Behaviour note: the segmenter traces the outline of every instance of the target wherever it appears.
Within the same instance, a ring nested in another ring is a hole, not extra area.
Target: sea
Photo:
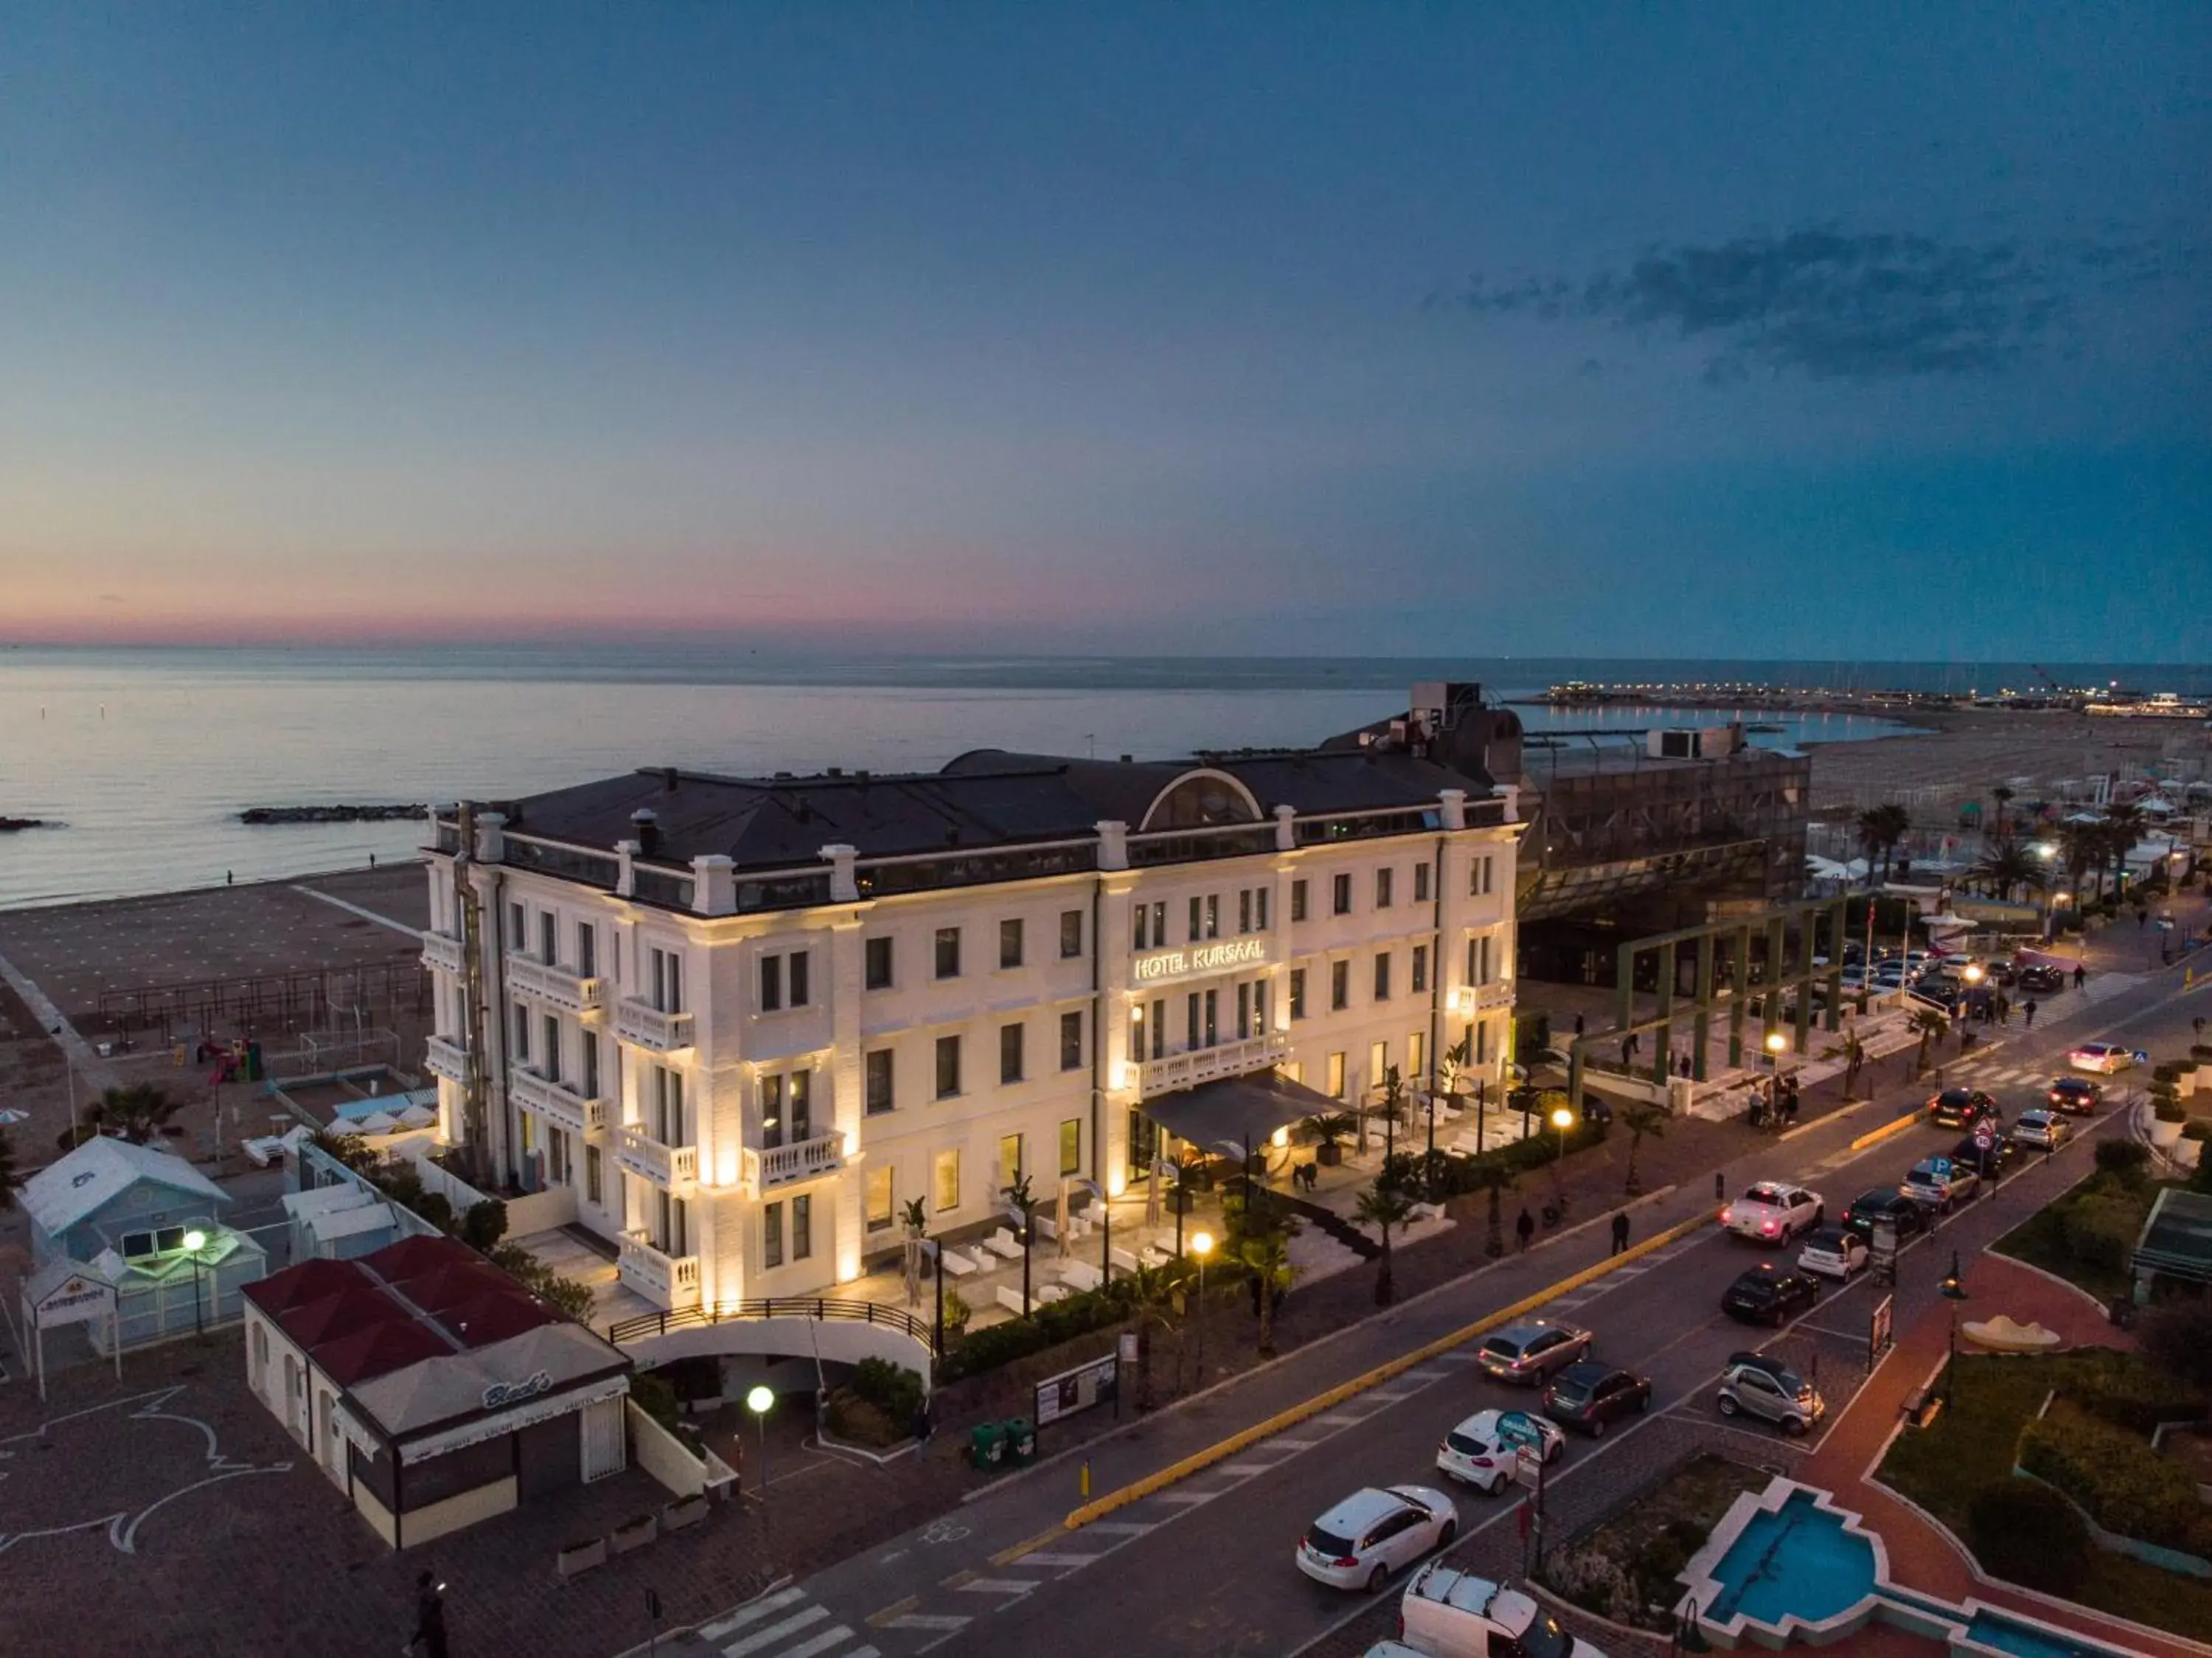
[[[61,826],[0,834],[0,908],[72,902],[285,877],[409,858],[423,840],[422,821],[249,826],[237,820],[246,807],[510,798],[651,765],[752,776],[841,766],[884,772],[932,769],[974,747],[1157,759],[1223,747],[1304,745],[1401,710],[1414,680],[1476,680],[1494,697],[1514,701],[1566,680],[1955,689],[2042,684],[2033,666],[1547,659],[921,657],[775,655],[747,647],[689,643],[397,649],[0,648],[0,817],[43,819]],[[1719,723],[1726,710],[1518,707],[1531,732]],[[1790,747],[1896,735],[1908,728],[1863,715],[1792,716],[1747,712],[1755,742]],[[2053,670],[2071,685],[2107,682],[2199,695],[2212,688],[2212,671],[2098,663]]]

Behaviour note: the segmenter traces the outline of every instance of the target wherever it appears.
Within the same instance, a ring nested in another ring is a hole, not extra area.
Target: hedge
[[[1486,1167],[1500,1167],[1514,1178],[1559,1160],[1559,1137],[1556,1131],[1537,1130],[1510,1145],[1474,1156],[1440,1149],[1431,1155],[1425,1149],[1397,1152],[1386,1161],[1382,1179],[1408,1190],[1425,1190],[1433,1200],[1484,1190],[1480,1175]],[[1603,1142],[1607,1128],[1585,1118],[1565,1136],[1567,1155]]]
[[[2142,1215],[2140,1201],[2123,1192],[2092,1192],[2084,1193],[2065,1207],[2062,1218],[2063,1242],[2068,1253],[2085,1265],[2112,1273],[2125,1270],[2141,1228]]]
[[[2203,1557],[2212,1554],[2212,1518],[2207,1518],[2192,1477],[2182,1466],[2159,1455],[2147,1440],[2061,1400],[2056,1401],[2044,1418],[2029,1423],[2021,1436],[2018,1465],[2073,1498],[2105,1529],[2129,1538]]]
[[[937,1378],[941,1386],[997,1368],[1090,1332],[1117,1326],[1129,1317],[1129,1280],[1122,1278],[1097,1290],[1077,1292],[1053,1302],[1034,1301],[1029,1318],[1016,1318],[966,1333],[937,1363]],[[1225,1259],[1207,1268],[1208,1289],[1239,1283],[1249,1272],[1237,1260]]]
[[[1984,1487],[1969,1501],[1967,1532],[1979,1564],[1996,1576],[2030,1588],[2063,1594],[2075,1587],[2085,1571],[2092,1543],[2087,1527],[2075,1507],[2057,1491],[2028,1480],[2008,1477]]]
[[[2164,1423],[2197,1420],[2205,1415],[2206,1393],[2189,1382],[2134,1355],[2108,1352],[2077,1356],[2081,1360],[2065,1384],[2063,1399],[2119,1429],[2147,1436]]]

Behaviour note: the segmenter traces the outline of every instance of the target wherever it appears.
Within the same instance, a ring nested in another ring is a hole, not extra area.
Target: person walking
[[[1578,1011],[1574,1017],[1574,1035],[1580,1039],[1585,1033],[1585,1015]]]
[[[1516,1229],[1519,1249],[1525,1253],[1535,1229],[1535,1222],[1525,1206],[1520,1212],[1516,1223]]]
[[[416,1626],[409,1643],[409,1651],[421,1654],[422,1658],[447,1658],[449,1651],[442,1598],[442,1585],[436,1582],[434,1572],[425,1569],[418,1574],[416,1587]]]
[[[1625,1252],[1627,1247],[1630,1228],[1630,1222],[1626,1211],[1623,1210],[1616,1213],[1612,1221],[1612,1254],[1617,1255]]]
[[[2086,983],[2087,973],[2085,966],[2078,962],[2073,972],[2073,986],[2078,991],[2083,988]]]
[[[2024,1024],[2026,1027],[2032,1029],[2038,1009],[2038,1003],[2034,998],[2029,997],[2023,1005]]]

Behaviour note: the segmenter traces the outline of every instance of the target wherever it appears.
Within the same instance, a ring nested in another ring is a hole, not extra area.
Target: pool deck
[[[1873,1478],[1902,1414],[1904,1401],[1944,1362],[1948,1314],[1939,1308],[1899,1333],[1897,1347],[1794,1478],[1831,1493],[1837,1506],[1856,1512],[1885,1541],[1892,1581],[1905,1588],[1959,1606],[1972,1600],[2075,1632],[2086,1640],[2156,1658],[2203,1658],[2209,1649],[2189,1641],[2114,1620],[2092,1609],[2045,1597],[1982,1576],[1958,1539]],[[2002,1257],[1985,1254],[1973,1259],[1964,1277],[1975,1301],[2002,1309],[2021,1322],[2038,1321],[2063,1335],[2069,1345],[2132,1346],[2132,1337],[2112,1327],[2088,1296]]]

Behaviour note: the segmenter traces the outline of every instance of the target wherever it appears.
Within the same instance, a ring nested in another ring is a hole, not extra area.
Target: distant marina
[[[1970,709],[2079,713],[2101,716],[2203,721],[2212,718],[2212,702],[2167,691],[2148,693],[2114,687],[2067,687],[2053,680],[2037,690],[2001,689],[1993,692],[1912,688],[1837,688],[1740,682],[1674,681],[1632,683],[1571,680],[1552,685],[1542,693],[1525,699],[1526,705],[1550,708],[1622,707],[1834,713],[1852,712],[1890,716]]]

